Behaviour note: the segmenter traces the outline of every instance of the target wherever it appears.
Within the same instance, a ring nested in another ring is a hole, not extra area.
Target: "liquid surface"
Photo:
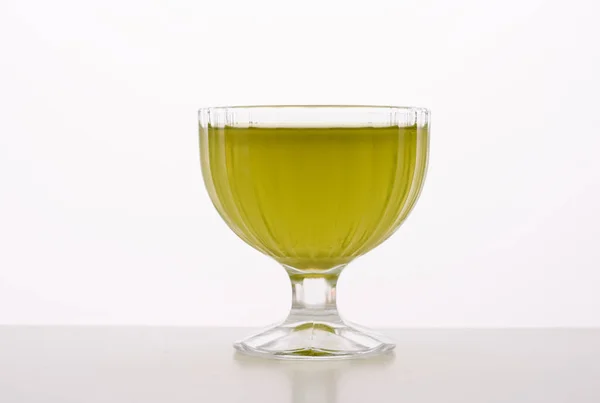
[[[349,262],[356,257],[367,252],[390,236],[406,217],[416,201],[423,183],[427,163],[428,127],[407,127],[307,128],[209,128],[201,131],[201,155],[203,174],[210,196],[218,211],[234,232],[250,245],[284,264],[300,269],[326,269]]]

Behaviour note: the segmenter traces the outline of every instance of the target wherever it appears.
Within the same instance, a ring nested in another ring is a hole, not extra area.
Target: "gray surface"
[[[587,403],[600,403],[600,330],[389,330],[385,332],[399,343],[394,356],[367,360],[305,363],[263,360],[236,355],[230,345],[233,340],[248,333],[241,329],[126,327],[0,327],[0,403],[65,403],[106,402],[115,403],[242,402],[246,403],[327,402],[351,403],[398,402],[434,402]]]

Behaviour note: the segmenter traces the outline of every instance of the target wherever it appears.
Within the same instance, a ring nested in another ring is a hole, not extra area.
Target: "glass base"
[[[378,355],[391,351],[395,346],[392,342],[373,332],[361,329],[342,320],[339,316],[329,314],[327,320],[308,320],[291,316],[283,323],[234,344],[235,348],[242,353],[270,358],[299,360],[308,359],[344,359]]]

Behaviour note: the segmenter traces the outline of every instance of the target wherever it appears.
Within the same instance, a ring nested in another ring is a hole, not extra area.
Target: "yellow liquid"
[[[235,233],[250,245],[282,263],[298,269],[325,270],[348,262],[378,245],[393,233],[410,212],[420,192],[426,171],[428,148],[428,127],[406,127],[306,128],[244,128],[230,127],[205,129],[200,136],[202,168],[206,185],[213,203],[223,218]]]

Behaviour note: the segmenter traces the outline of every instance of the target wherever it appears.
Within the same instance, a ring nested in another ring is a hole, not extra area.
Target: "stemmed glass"
[[[292,287],[292,306],[288,317],[280,324],[234,344],[235,348],[245,353],[280,358],[313,359],[352,357],[383,353],[395,346],[378,334],[358,327],[341,318],[336,307],[336,287],[339,276],[348,263],[371,250],[392,235],[410,213],[421,191],[427,167],[429,135],[429,111],[423,108],[384,106],[286,106],[205,107],[199,111],[201,165],[206,188],[215,207],[228,226],[243,240],[256,249],[278,261],[288,273]]]

